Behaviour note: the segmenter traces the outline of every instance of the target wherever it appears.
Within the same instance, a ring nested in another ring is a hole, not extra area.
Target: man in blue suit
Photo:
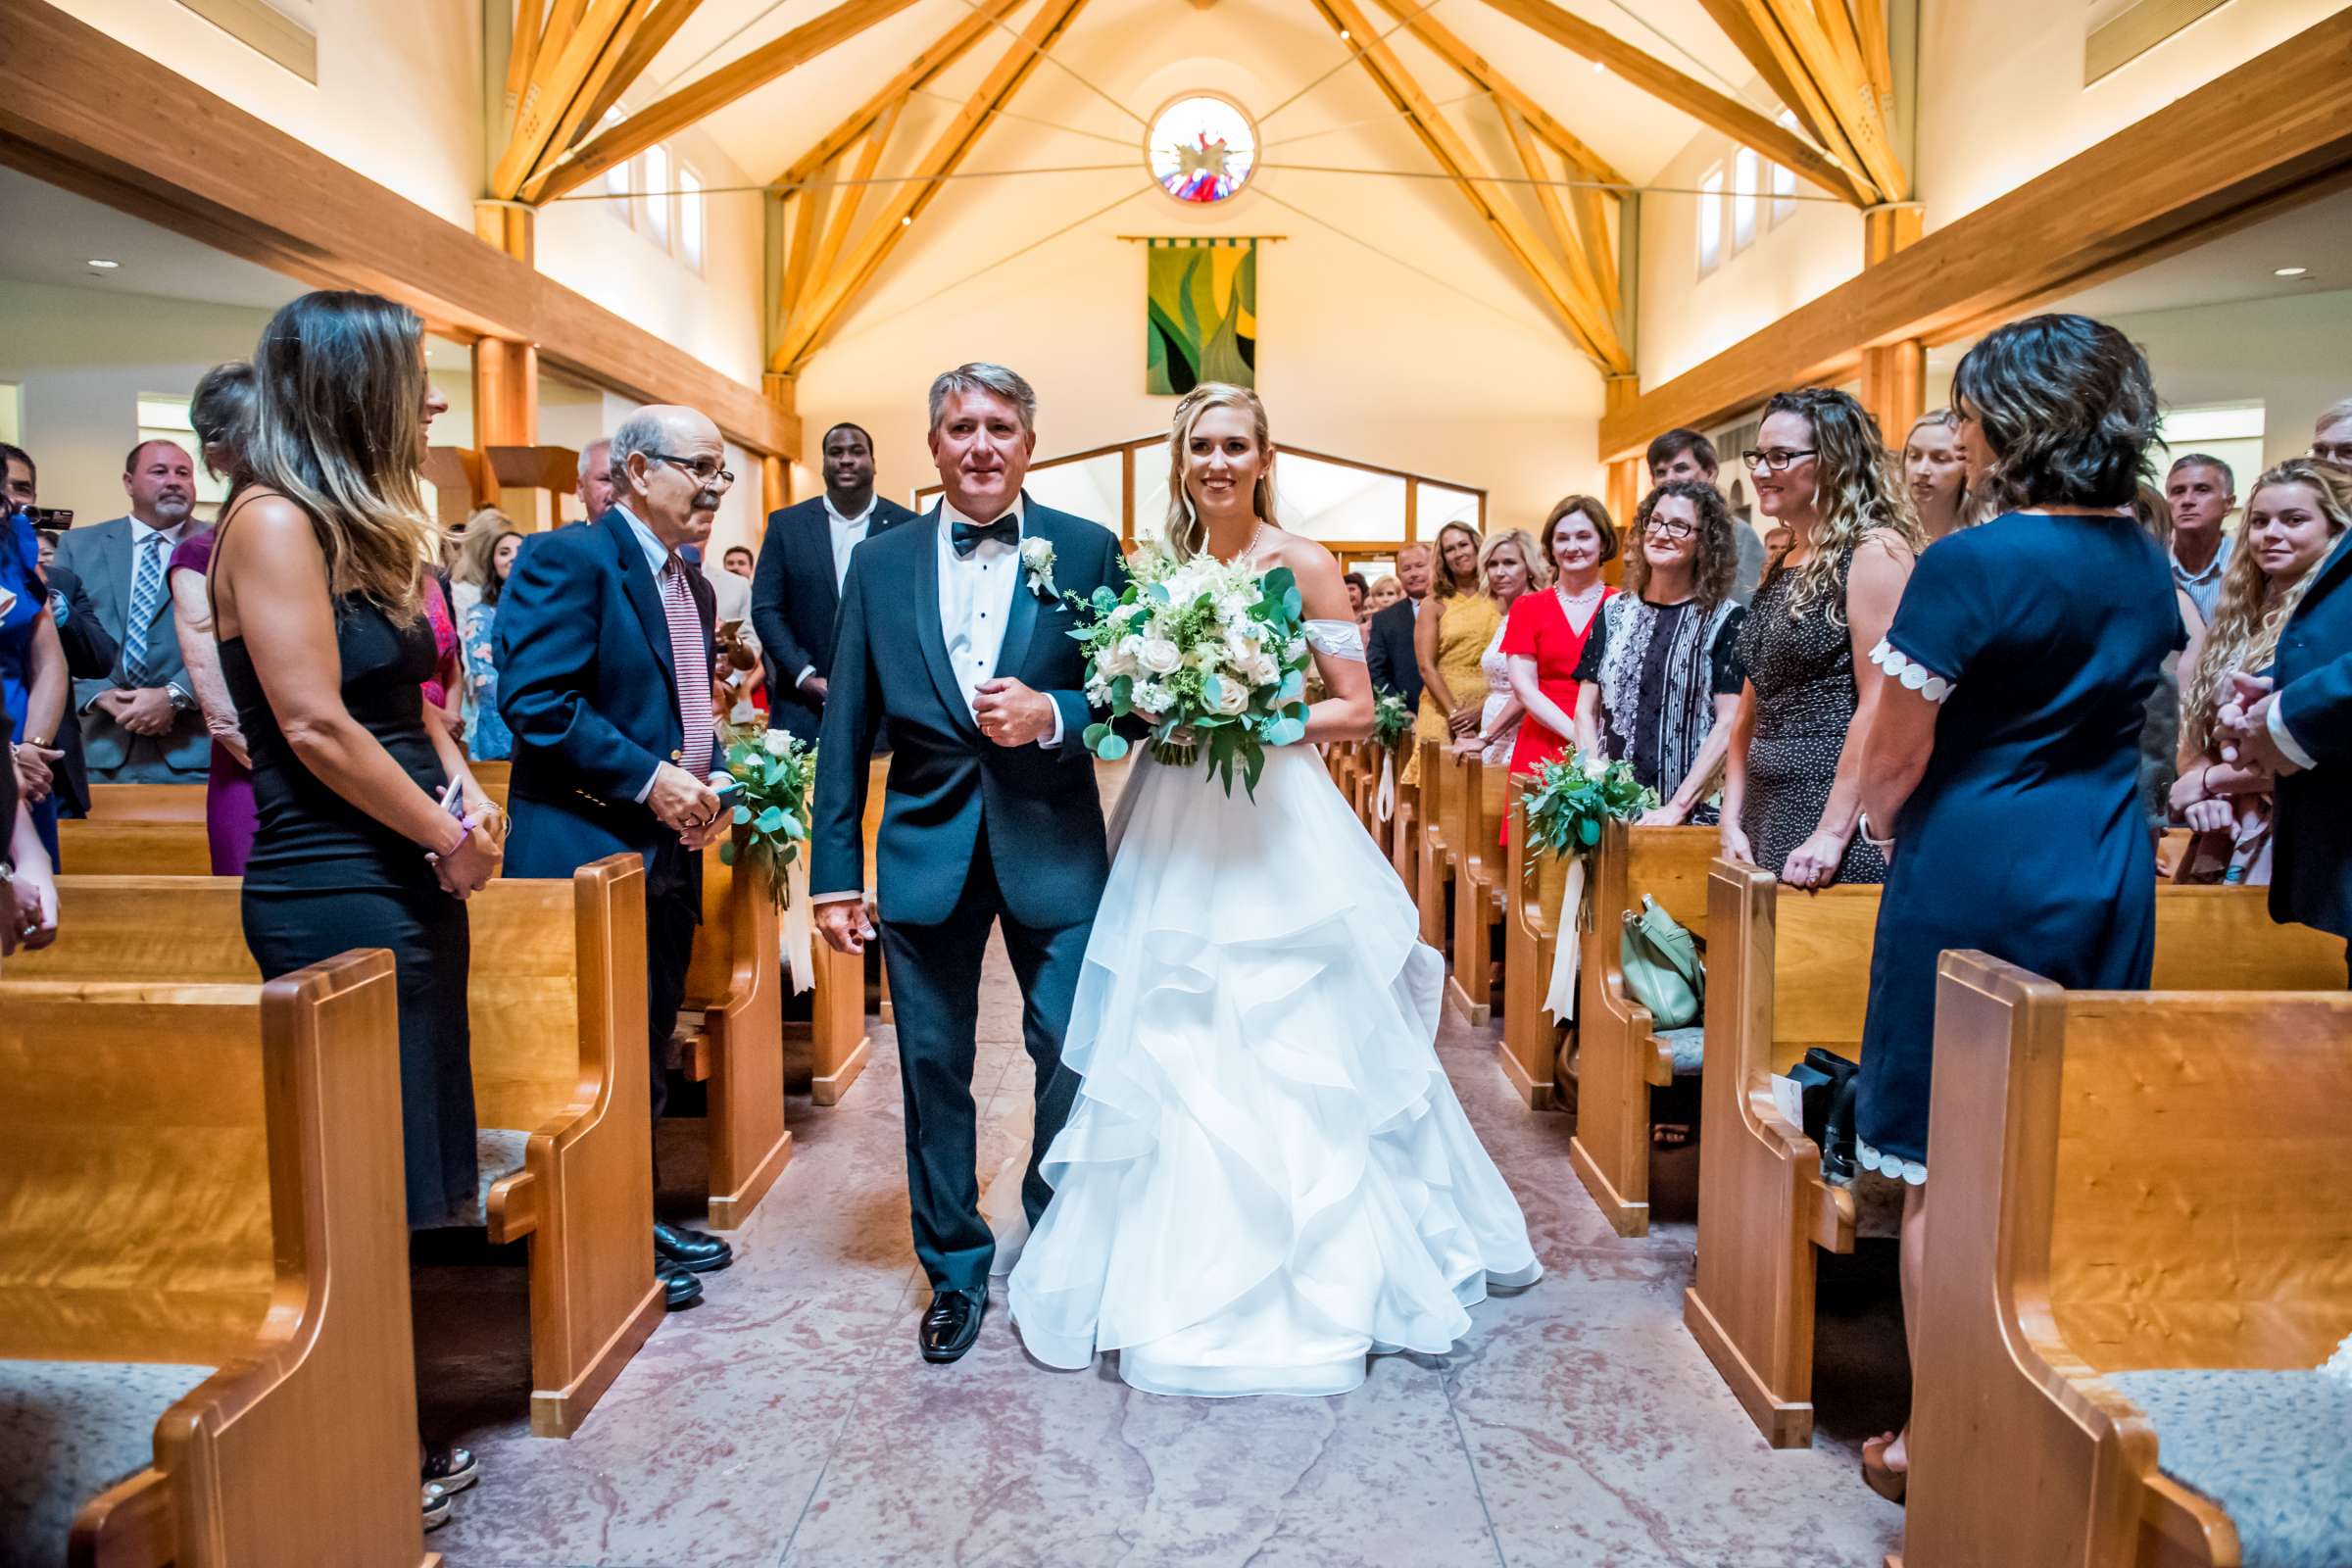
[[[875,492],[875,466],[871,437],[855,423],[841,423],[827,431],[821,444],[825,494],[770,514],[754,577],[750,614],[765,660],[771,722],[808,741],[816,740],[830,679],[832,650],[842,585],[853,549],[863,540],[913,519],[913,513]]]
[[[2216,727],[2236,746],[2238,759],[2277,771],[2270,910],[2278,921],[2303,923],[2352,940],[2352,547],[2340,539],[2280,632],[2270,678],[2236,675],[2236,699],[2223,706]],[[2338,508],[2352,498],[2352,471],[2308,460],[2298,465],[2314,489],[2332,489]]]
[[[1083,597],[1126,581],[1117,536],[1098,524],[1034,504],[1020,489],[1035,444],[1035,395],[1021,377],[1001,366],[972,364],[941,375],[931,387],[929,445],[945,489],[939,509],[856,546],[844,587],[817,760],[810,885],[817,928],[838,952],[860,953],[868,937],[861,829],[874,738],[886,718],[893,746],[877,848],[880,939],[896,1004],[914,1247],[935,1292],[917,1334],[926,1360],[956,1361],[978,1338],[995,1243],[978,1209],[973,1074],[980,967],[991,927],[999,923],[1024,999],[1024,1042],[1036,1067],[1035,1129],[1021,1199],[1033,1225],[1052,1194],[1039,1165],[1073,1105],[1077,1077],[1059,1059],[1077,979],[1109,865],[1104,823],[1083,732],[1090,723],[1074,611],[1053,589]]]
[[[602,517],[525,539],[503,593],[494,629],[500,711],[514,736],[506,872],[520,877],[569,877],[579,867],[618,853],[638,854],[646,862],[651,1110],[658,1124],[666,1097],[666,1050],[681,1003],[701,904],[703,848],[723,832],[729,816],[709,781],[719,760],[711,699],[713,595],[702,573],[684,564],[678,548],[704,535],[732,477],[717,427],[690,408],[651,407],[633,414],[611,438],[610,461],[615,503]],[[673,1309],[700,1298],[699,1273],[727,1266],[732,1250],[716,1238],[658,1221],[654,1227],[657,1266]]]

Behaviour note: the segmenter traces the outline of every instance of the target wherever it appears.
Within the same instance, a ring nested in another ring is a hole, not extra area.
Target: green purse
[[[1621,945],[1621,966],[1626,992],[1651,1013],[1655,1030],[1680,1028],[1698,1021],[1704,990],[1704,966],[1698,955],[1695,938],[1648,896],[1643,896],[1641,910],[1624,912]]]

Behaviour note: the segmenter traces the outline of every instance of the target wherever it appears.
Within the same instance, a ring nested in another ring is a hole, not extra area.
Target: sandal
[[[1895,1469],[1883,1462],[1886,1451],[1896,1440],[1897,1434],[1888,1431],[1874,1439],[1866,1440],[1861,1449],[1861,1472],[1863,1481],[1874,1493],[1899,1505],[1904,1503],[1907,1491],[1908,1471]]]
[[[421,1469],[421,1480],[429,1487],[438,1486],[446,1495],[451,1495],[473,1487],[480,1479],[479,1459],[470,1449],[440,1443],[426,1443]]]
[[[1664,1150],[1674,1150],[1686,1147],[1692,1141],[1692,1128],[1687,1123],[1660,1122],[1652,1124],[1651,1133],[1652,1148]]]
[[[454,1505],[450,1495],[439,1482],[423,1483],[421,1491],[422,1530],[428,1534],[448,1524],[453,1516]]]

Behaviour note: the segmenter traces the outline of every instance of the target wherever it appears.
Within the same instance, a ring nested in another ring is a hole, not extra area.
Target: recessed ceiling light
[[[2282,278],[2292,278],[2306,275],[2309,270],[2300,266],[2278,268],[2273,275]]]
[[[1347,29],[1343,28],[1338,34],[1343,42],[1350,41],[1350,32]]]
[[[1605,63],[1598,60],[1594,60],[1592,67],[1593,74],[1605,74]]]
[[[902,226],[910,226],[912,220],[912,215],[906,215],[902,218]]]
[[[86,265],[93,270],[118,270],[122,264],[115,260],[99,258],[91,258]]]

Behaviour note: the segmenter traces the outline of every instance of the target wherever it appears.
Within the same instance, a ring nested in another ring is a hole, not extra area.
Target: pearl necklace
[[[1242,551],[1229,558],[1220,558],[1228,564],[1237,564],[1247,561],[1253,555],[1267,525],[1264,519],[1260,518]]]
[[[1605,591],[1606,583],[1596,581],[1591,588],[1573,596],[1569,595],[1562,584],[1555,584],[1553,592],[1564,612],[1572,614],[1575,610],[1595,602]]]

